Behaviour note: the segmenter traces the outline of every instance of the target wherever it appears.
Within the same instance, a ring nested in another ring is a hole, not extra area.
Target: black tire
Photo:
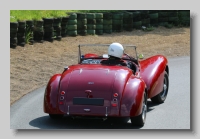
[[[90,25],[92,24],[88,25],[90,24],[87,25],[87,30],[95,30],[96,29],[96,25]]]
[[[95,13],[96,20],[97,19],[103,19],[103,13]]]
[[[166,11],[162,11],[158,12],[158,14],[159,18],[164,17],[168,17],[168,12]]]
[[[61,24],[61,28],[63,29],[67,28],[67,24]]]
[[[169,83],[168,75],[166,71],[165,71],[164,75],[164,79],[163,90],[157,95],[152,98],[151,99],[152,102],[155,103],[159,104],[164,103],[164,102],[166,99],[168,93]]]
[[[87,30],[87,25],[83,25],[81,26],[77,26],[77,30]]]
[[[141,17],[142,19],[147,18],[149,18],[149,10],[142,10],[140,11],[141,13]]]
[[[62,23],[67,23],[69,19],[69,17],[62,17]]]
[[[178,11],[178,14],[182,17],[186,17],[190,16],[190,11],[188,10],[184,10],[182,11]]]
[[[150,23],[150,18],[146,18],[148,19],[144,19],[140,20],[142,21],[142,26],[148,26]]]
[[[87,19],[81,19],[77,20],[77,25],[86,25],[87,23]]]
[[[108,20],[112,19],[112,13],[106,12],[108,13],[103,13],[103,19],[108,19]]]
[[[10,28],[15,28],[13,29],[18,28],[18,22],[10,22]]]
[[[25,35],[24,31],[23,33],[17,33],[17,37],[21,37],[20,38],[25,36]]]
[[[106,20],[108,19],[104,20],[103,19],[103,24],[106,25],[111,25],[112,23],[112,19]]]
[[[55,36],[58,37],[56,36],[61,36],[61,31],[54,31],[54,36]]]
[[[112,33],[112,29],[103,29],[103,33],[111,34]]]
[[[26,20],[26,25],[29,26],[33,26],[34,24],[33,20]]]
[[[82,36],[86,36],[87,34],[87,30],[77,30],[77,33]]]
[[[44,24],[53,24],[54,20],[54,18],[43,18]]]
[[[59,23],[53,23],[53,27],[60,27],[61,26],[61,22]]]
[[[10,48],[15,49],[17,46],[17,44],[10,44]]]
[[[112,25],[104,25],[103,28],[105,30],[112,30]]]
[[[44,28],[42,27],[35,27],[34,30],[34,32],[44,32]]]
[[[177,17],[178,15],[178,11],[169,11],[168,14],[169,17]]]
[[[123,15],[123,20],[125,18],[132,19],[133,17],[133,13],[129,12],[124,12]]]
[[[137,126],[142,126],[140,127],[144,126],[146,120],[147,106],[147,95],[148,94],[144,93],[143,105],[142,112],[139,116],[134,117],[130,117],[132,125]]]
[[[158,22],[168,22],[168,17],[164,17],[162,18],[158,18]]]
[[[96,28],[94,29],[99,30],[103,30],[103,25],[96,25]]]
[[[149,18],[152,19],[157,19],[158,17],[158,13],[151,13],[150,15],[149,13]]]
[[[133,24],[133,20],[126,18],[123,19],[123,24]]]
[[[15,38],[10,38],[10,43],[15,44],[17,44],[17,37],[13,37]]]
[[[48,23],[50,24],[44,24],[44,26],[42,27],[47,28],[53,27],[53,23]]]
[[[156,13],[160,12],[157,10],[149,10],[149,14]]]
[[[18,45],[23,47],[27,44],[25,42],[19,42]]]
[[[64,117],[64,115],[62,114],[49,114],[49,117],[52,119],[60,119]]]
[[[133,28],[140,29],[142,25],[142,21],[136,21],[138,22],[133,22]]]
[[[71,20],[77,19],[77,14],[76,13],[72,13],[71,15],[70,13],[69,20]]]
[[[77,36],[77,30],[70,30],[72,31],[68,30],[67,33],[68,36],[73,36],[73,37]]]
[[[141,13],[138,11],[134,12],[133,13],[133,22],[136,22],[141,20]]]
[[[95,33],[98,35],[103,35],[103,30],[95,30]]]
[[[44,27],[43,30],[44,28],[44,32],[53,32],[54,30],[54,28],[52,27]]]
[[[18,31],[16,32],[25,32],[26,28],[18,28]]]
[[[18,32],[18,28],[10,28],[10,33],[17,33]]]
[[[68,31],[72,31],[77,30],[77,25],[68,25],[67,28]]]
[[[87,19],[87,24],[96,24],[96,19]]]
[[[77,24],[77,20],[75,19],[73,20],[68,20],[68,25],[76,25]]]
[[[103,19],[96,19],[96,24],[103,24]]]
[[[128,31],[132,31],[133,29],[133,25],[131,24],[123,24],[123,26],[124,30]]]
[[[92,30],[87,30],[87,34],[90,35],[95,35],[95,30],[90,29]]]
[[[112,24],[119,25],[123,25],[123,20],[112,20]]]
[[[173,21],[178,22],[178,17],[169,17],[168,20],[170,22],[175,22]]]
[[[17,37],[17,33],[10,33],[10,37],[12,38]]]
[[[122,32],[123,28],[123,24],[119,25],[121,24],[113,24],[112,26],[112,30],[115,31],[119,32],[121,30]],[[131,28],[132,28],[132,27],[131,26]]]
[[[62,37],[63,36],[57,36],[55,39],[55,40],[60,41],[61,41]]]
[[[56,17],[58,18],[54,18],[54,22],[52,23],[61,23],[62,22],[62,18],[60,17]]]
[[[113,17],[112,19],[117,20],[123,20],[123,13],[115,13],[114,12]]]
[[[87,19],[95,19],[96,17],[97,16],[93,13],[87,13],[86,15]]]
[[[44,21],[42,20],[38,20],[34,22],[34,26],[37,27],[43,27]]]
[[[26,26],[26,21],[19,21],[18,24],[18,28],[25,28]]]
[[[61,31],[62,27],[61,29],[61,26],[56,26],[58,27],[53,27],[54,31]]]
[[[77,13],[77,19],[85,19],[86,18],[86,14],[84,13]]]

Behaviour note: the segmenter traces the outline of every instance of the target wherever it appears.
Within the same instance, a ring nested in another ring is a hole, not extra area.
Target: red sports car
[[[143,126],[145,122],[147,110],[147,99],[151,99],[152,102],[160,104],[165,101],[168,93],[169,81],[168,77],[169,73],[168,60],[162,55],[157,55],[144,59],[140,59],[138,55],[137,56],[136,46],[132,45],[122,45],[126,47],[122,58],[119,63],[109,61],[109,57],[106,50],[110,44],[80,44],[78,47],[78,64],[65,67],[62,73],[53,75],[50,79],[45,89],[43,108],[44,112],[49,114],[50,117],[54,119],[64,117],[62,116],[67,116],[75,118],[78,117],[87,117],[110,118],[115,117],[130,118],[132,124],[138,126]],[[126,52],[130,52],[129,56]]]

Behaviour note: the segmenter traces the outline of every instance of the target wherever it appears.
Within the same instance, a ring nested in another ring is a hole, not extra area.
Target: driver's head
[[[123,46],[119,43],[113,43],[109,46],[108,51],[108,55],[112,57],[120,58],[121,59],[123,55],[124,51],[124,50]]]

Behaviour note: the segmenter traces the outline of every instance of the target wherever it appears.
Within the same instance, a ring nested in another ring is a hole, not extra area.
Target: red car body
[[[101,60],[106,60],[106,58],[99,57],[98,55],[89,53],[85,54],[83,59],[81,59],[77,65],[72,65],[64,69],[63,73],[53,75],[50,79],[46,87],[44,98],[44,112],[49,114],[52,117],[56,115],[81,116],[87,116],[110,117],[130,117],[133,124],[138,116],[143,117],[143,121],[135,124],[143,126],[145,121],[146,113],[142,115],[143,111],[146,110],[147,102],[146,104],[148,98],[153,98],[157,97],[163,91],[165,78],[165,74],[169,74],[168,60],[164,56],[160,55],[156,55],[151,57],[144,60],[130,60],[125,54],[122,60],[125,62],[130,61],[134,66],[134,71],[126,66],[114,65],[105,65],[101,64]],[[97,60],[97,63],[93,64],[89,63],[83,63],[84,59]],[[167,79],[167,90],[168,92],[168,77]],[[165,99],[164,100],[159,103],[163,103]],[[165,97],[166,99],[167,92],[166,93]]]

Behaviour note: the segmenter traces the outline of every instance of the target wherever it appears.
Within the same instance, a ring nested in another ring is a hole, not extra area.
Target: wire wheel
[[[164,103],[164,102],[166,99],[168,93],[169,83],[168,75],[166,71],[165,70],[164,77],[163,90],[157,95],[155,97],[151,98],[151,101],[154,103],[158,103],[159,104]]]
[[[147,108],[147,95],[144,91],[144,95],[142,109],[142,113],[138,116],[134,117],[130,117],[132,125],[137,126],[144,126],[146,120]]]

